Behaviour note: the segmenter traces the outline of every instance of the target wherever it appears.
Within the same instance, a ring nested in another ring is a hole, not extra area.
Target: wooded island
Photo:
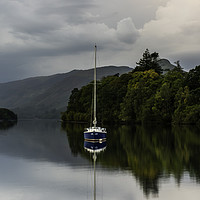
[[[4,108],[0,108],[0,121],[17,121],[17,115],[13,112],[8,109]]]
[[[98,94],[97,107],[98,119],[103,123],[144,123],[148,122],[161,123],[190,124],[200,124],[200,65],[186,73],[182,68],[179,63],[171,70],[165,73],[159,65],[158,62],[158,53],[155,52],[151,54],[147,48],[142,57],[133,71],[129,73],[119,76],[118,74],[111,76],[105,77],[98,82],[97,87]],[[91,113],[92,91],[93,86],[92,82],[80,89],[74,88],[71,94],[66,111],[62,115],[62,121],[90,122]]]

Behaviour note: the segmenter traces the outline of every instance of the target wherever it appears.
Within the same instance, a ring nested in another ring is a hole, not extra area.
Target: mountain
[[[162,68],[164,72],[165,73],[170,70],[172,70],[175,66],[176,65],[172,65],[169,60],[165,59],[161,59],[157,61],[159,62],[158,63]]]
[[[14,111],[18,116],[18,118],[60,118],[60,112],[65,111],[71,91],[75,88],[80,88],[93,80],[93,68],[88,70],[74,70],[68,73],[59,74],[48,76],[35,77],[22,80],[14,81],[6,83],[0,83],[0,107],[8,108]],[[125,66],[118,67],[114,66],[98,67],[97,70],[97,78],[100,79],[105,76],[117,74],[117,73],[121,74],[129,72],[133,69]]]

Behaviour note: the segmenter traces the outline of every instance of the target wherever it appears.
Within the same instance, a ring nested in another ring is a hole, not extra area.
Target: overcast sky
[[[168,58],[172,63],[178,60],[184,69],[188,70],[200,64],[200,17],[199,13],[200,9],[200,0],[125,0],[121,1],[117,0],[0,0],[0,82],[5,82],[40,75],[50,75],[56,73],[68,72],[74,69],[87,69],[92,67],[94,43],[98,44],[98,65],[127,65],[133,67],[140,58],[147,47],[151,52],[157,51],[161,58]]]

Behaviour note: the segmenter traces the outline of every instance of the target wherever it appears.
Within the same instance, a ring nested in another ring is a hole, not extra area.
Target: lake
[[[105,150],[97,154],[96,167],[96,200],[143,200],[147,199],[168,200],[175,200],[179,199],[184,200],[197,200],[200,196],[200,130],[196,127],[166,127],[158,126],[150,127],[138,126],[134,127],[127,126],[107,127],[108,132]],[[63,127],[59,122],[52,120],[28,120],[20,121],[14,125],[0,125],[0,199],[7,200],[62,200],[67,199],[80,200],[94,199],[94,170],[93,155],[84,148],[83,130],[85,125],[81,125],[69,124]]]

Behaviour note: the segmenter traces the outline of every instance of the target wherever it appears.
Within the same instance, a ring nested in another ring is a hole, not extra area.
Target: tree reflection
[[[153,127],[135,126],[137,127],[124,126],[108,128],[107,149],[100,161],[103,166],[114,168],[120,168],[124,170],[130,170],[140,185],[143,189],[145,195],[148,196],[151,194],[155,196],[159,194],[159,185],[161,180],[174,176],[178,186],[180,184],[185,172],[188,172],[191,178],[200,184],[200,170],[199,172],[200,161],[199,157],[200,151],[200,135],[198,127],[190,127],[186,126],[180,127],[163,127],[159,126]],[[85,157],[88,155],[84,152],[83,145],[83,126],[69,125],[65,127],[68,139],[71,149],[74,154],[79,154]]]
[[[62,129],[66,131],[69,144],[71,150],[74,156],[77,156],[79,152],[81,155],[83,151],[84,138],[83,137],[83,125],[81,124],[77,124],[69,123],[67,124],[63,123],[62,125]]]
[[[17,121],[0,121],[0,130],[6,130],[10,128],[11,128],[17,124]]]

